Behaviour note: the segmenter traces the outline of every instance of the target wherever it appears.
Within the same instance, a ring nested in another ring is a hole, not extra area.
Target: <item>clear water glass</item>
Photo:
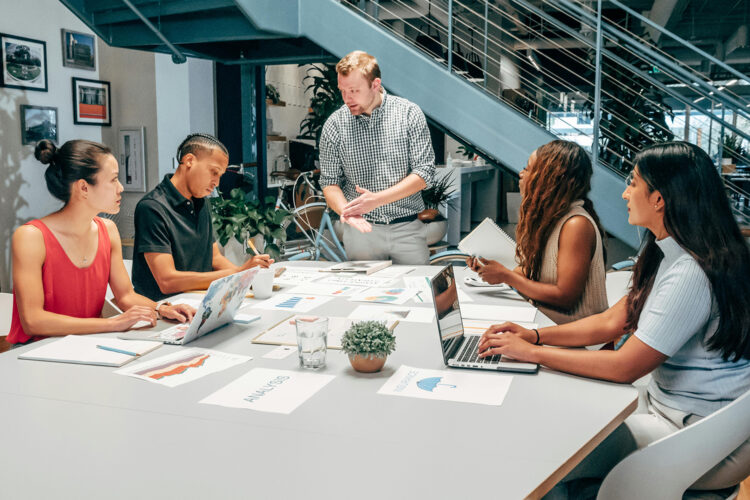
[[[298,353],[301,367],[315,369],[324,367],[326,362],[328,323],[328,317],[312,317],[310,318],[298,317],[295,322],[298,348]]]

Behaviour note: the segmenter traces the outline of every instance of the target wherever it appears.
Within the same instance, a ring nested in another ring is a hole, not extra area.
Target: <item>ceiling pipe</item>
[[[169,49],[172,53],[172,61],[176,64],[180,64],[185,63],[187,59],[185,55],[163,35],[153,23],[139,11],[137,7],[129,0],[122,0],[131,10]]]

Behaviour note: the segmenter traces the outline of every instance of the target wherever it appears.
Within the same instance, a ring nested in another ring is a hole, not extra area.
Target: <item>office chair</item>
[[[604,480],[598,493],[597,500],[653,499],[668,500],[717,498],[734,499],[739,491],[739,484],[733,489],[717,491],[687,490],[693,483],[750,437],[750,392],[747,392],[729,405],[697,422],[632,453],[611,470]]]

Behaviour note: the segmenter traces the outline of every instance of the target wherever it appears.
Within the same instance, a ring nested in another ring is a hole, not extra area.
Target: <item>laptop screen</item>
[[[464,337],[464,333],[457,292],[458,291],[452,265],[449,264],[431,279],[431,285],[438,327],[444,359],[446,364],[461,344]]]

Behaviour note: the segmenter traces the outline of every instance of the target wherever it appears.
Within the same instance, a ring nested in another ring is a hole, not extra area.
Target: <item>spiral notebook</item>
[[[494,221],[489,218],[485,218],[477,227],[462,240],[458,243],[458,249],[463,252],[471,255],[498,261],[508,268],[513,269],[518,265],[515,258],[516,244],[513,238],[500,228]]]

